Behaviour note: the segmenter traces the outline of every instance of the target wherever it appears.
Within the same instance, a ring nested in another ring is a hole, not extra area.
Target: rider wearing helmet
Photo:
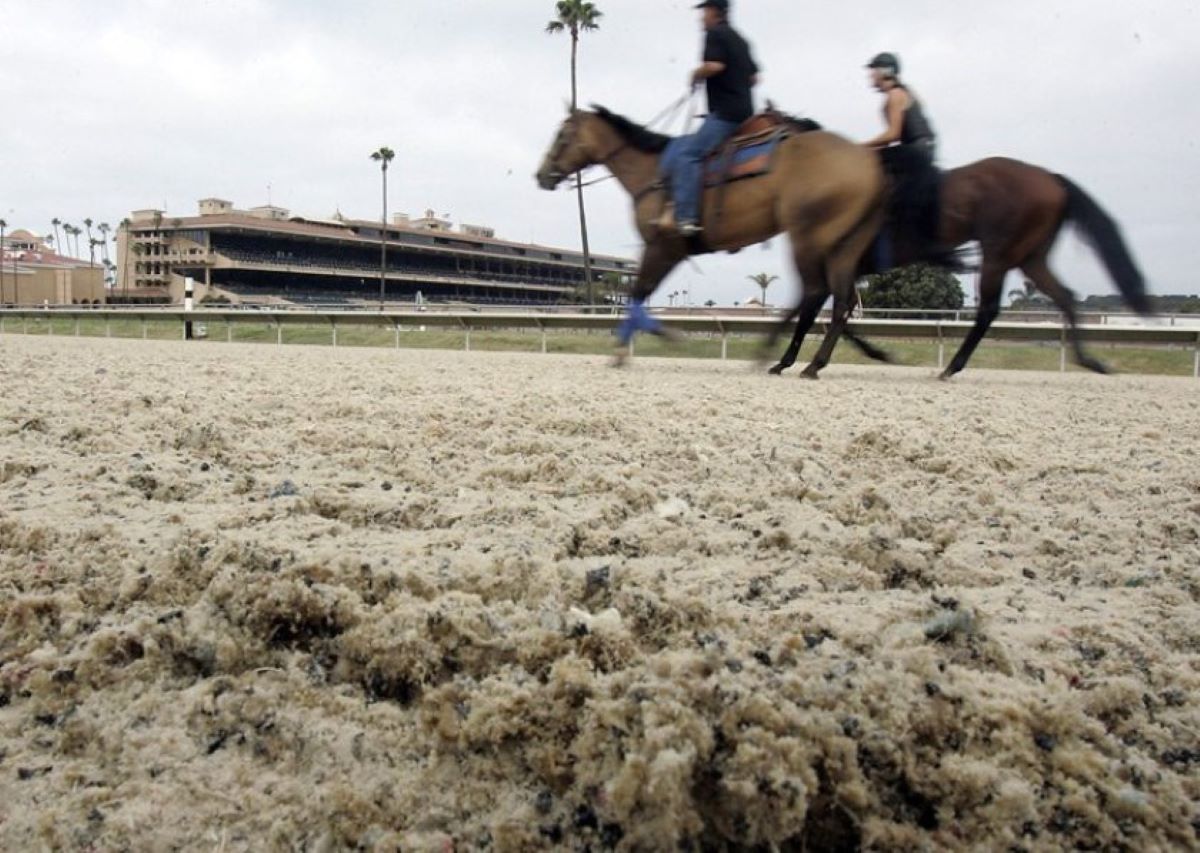
[[[893,199],[891,209],[893,223],[903,254],[912,257],[914,249],[927,245],[935,238],[937,209],[938,179],[934,164],[936,136],[917,96],[900,80],[901,62],[894,53],[877,54],[867,65],[872,85],[885,96],[884,115],[886,130],[863,144],[880,151],[882,162],[893,183]],[[876,245],[876,261],[880,271],[890,268],[894,261],[891,234],[885,229]]]
[[[706,84],[709,113],[698,132],[680,140],[681,147],[671,173],[677,226],[680,233],[689,236],[700,232],[701,175],[704,159],[732,136],[741,124],[754,115],[752,89],[757,84],[759,68],[752,57],[749,45],[729,24],[729,0],[703,0],[695,8],[703,10],[703,25],[706,32],[702,64],[691,73],[692,86]]]
[[[867,66],[871,74],[871,81],[875,88],[885,95],[884,117],[887,127],[884,132],[865,143],[870,148],[885,148],[897,145],[913,146],[914,155],[921,155],[931,165],[933,161],[936,142],[936,136],[919,100],[900,79],[900,60],[895,54],[885,52],[875,56]]]

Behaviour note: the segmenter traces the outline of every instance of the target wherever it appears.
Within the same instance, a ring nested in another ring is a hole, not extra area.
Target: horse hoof
[[[945,370],[938,376],[938,380],[942,382],[948,382],[953,379],[955,374],[949,370]]]
[[[775,376],[780,376],[784,373],[787,368],[786,366],[781,364],[777,364],[769,369],[768,374]]]
[[[820,377],[816,371],[806,370],[800,374],[800,378],[810,381],[818,381]]]
[[[625,353],[619,353],[614,355],[614,356],[610,363],[610,367],[614,369],[621,369],[627,366],[628,362],[628,355]]]
[[[1113,371],[1101,362],[1089,359],[1081,362],[1081,366],[1097,374],[1106,376],[1113,375]]]

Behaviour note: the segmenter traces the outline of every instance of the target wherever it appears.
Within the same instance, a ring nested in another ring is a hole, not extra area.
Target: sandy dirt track
[[[946,386],[926,371],[831,366],[821,384],[759,376],[743,365],[645,360],[620,373],[594,358],[6,337],[0,348],[0,849],[654,850],[659,849],[1197,849],[1200,820],[1200,391],[1194,380],[973,372]]]

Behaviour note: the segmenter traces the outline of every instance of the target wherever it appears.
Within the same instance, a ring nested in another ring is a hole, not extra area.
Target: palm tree
[[[67,239],[66,247],[68,252],[68,257],[78,257],[78,248],[77,244],[72,248],[71,238],[76,236],[76,229],[70,223],[62,222],[63,232]]]
[[[90,218],[85,218],[84,222],[86,229],[88,240],[90,261],[89,259],[89,266],[94,266],[95,259],[94,254],[95,244],[93,240],[91,229],[94,221]]]
[[[380,281],[380,310],[383,310],[385,298],[386,280],[386,247],[387,225],[387,175],[389,164],[395,159],[395,151],[385,146],[369,155],[371,159],[381,164],[383,206],[381,224],[381,258]]]
[[[56,217],[52,219],[52,223],[55,233],[55,241],[56,251],[61,254],[62,244],[59,238],[59,226],[62,225],[62,220]]]
[[[97,227],[102,236],[102,255],[105,262],[109,262],[109,255],[108,244],[109,240],[108,236],[111,231],[111,227],[107,222],[103,222]]]
[[[765,314],[767,309],[766,296],[767,290],[770,284],[779,279],[778,276],[765,273],[754,274],[747,278],[752,281],[761,289],[762,293],[761,306]]]
[[[577,65],[578,45],[580,33],[599,29],[599,20],[603,14],[589,0],[556,0],[556,17],[546,25],[545,30],[548,34],[569,33],[571,37],[571,111],[577,110]],[[576,173],[576,179],[585,275],[587,281],[589,304],[595,304],[586,216],[583,196],[582,173]]]

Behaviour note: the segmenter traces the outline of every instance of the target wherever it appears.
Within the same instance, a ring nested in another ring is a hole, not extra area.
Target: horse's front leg
[[[814,292],[815,289],[807,288],[800,305],[793,315],[797,317],[795,331],[791,341],[780,362],[769,370],[770,375],[781,375],[785,371],[791,368],[796,362],[804,340],[806,336],[811,329],[828,295],[827,291]]]
[[[663,281],[686,255],[676,245],[681,241],[673,240],[653,240],[646,245],[639,268],[638,275],[625,316],[617,331],[618,345],[613,366],[623,366],[627,361],[631,344],[640,331],[670,339],[675,339],[675,333],[665,328],[660,321],[649,313],[645,304]]]

